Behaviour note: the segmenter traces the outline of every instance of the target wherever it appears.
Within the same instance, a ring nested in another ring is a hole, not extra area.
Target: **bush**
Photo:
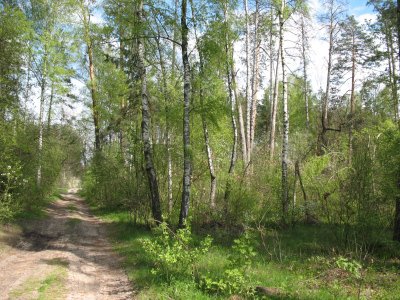
[[[156,238],[154,240],[144,239],[141,240],[141,245],[149,256],[153,263],[152,275],[153,274],[158,276],[170,283],[179,277],[182,278],[190,277],[194,280],[197,275],[197,265],[200,255],[207,253],[212,243],[212,239],[208,237],[201,241],[199,246],[195,247],[193,243],[191,231],[189,226],[185,228],[176,230],[176,233],[171,230],[166,223],[163,223],[155,229]]]
[[[254,286],[249,286],[250,279],[248,275],[248,271],[256,254],[252,245],[253,239],[247,231],[238,239],[234,239],[233,251],[229,258],[229,263],[228,267],[224,272],[222,277],[217,279],[210,277],[210,274],[201,276],[200,281],[200,287],[209,293],[227,295],[237,294],[247,297],[254,295]]]

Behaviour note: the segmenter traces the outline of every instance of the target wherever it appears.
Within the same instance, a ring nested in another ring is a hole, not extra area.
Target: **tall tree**
[[[349,70],[350,74],[350,99],[349,106],[350,110],[348,118],[349,118],[349,129],[348,152],[348,162],[351,164],[353,148],[353,133],[355,125],[356,99],[356,81],[357,67],[361,66],[366,59],[370,56],[369,54],[371,49],[370,42],[362,27],[358,23],[352,15],[339,24],[340,30],[334,49],[335,54],[338,56],[337,62],[333,67],[333,73],[340,79],[338,84],[342,85],[347,78],[346,74]]]
[[[318,146],[318,153],[321,155],[324,151],[323,149],[327,147],[327,139],[326,135],[329,130],[328,114],[330,98],[331,86],[331,76],[333,65],[333,58],[339,24],[341,20],[343,13],[343,3],[339,0],[325,0],[324,4],[326,11],[321,17],[322,21],[326,24],[326,27],[328,35],[328,60],[327,69],[326,86],[325,93],[323,97],[322,112],[322,129]]]
[[[253,55],[252,86],[251,91],[252,91],[251,95],[250,130],[250,141],[248,157],[250,162],[254,146],[254,139],[256,126],[256,122],[258,101],[259,77],[260,46],[261,48],[259,34],[260,27],[259,29],[260,20],[259,22],[260,16],[260,5],[259,0],[256,0],[255,4],[254,23],[254,39],[253,43],[254,43],[253,49],[254,49]]]
[[[251,97],[250,74],[251,70],[250,55],[250,22],[249,17],[248,0],[244,0],[245,15],[246,31],[245,43],[246,59],[246,153],[247,155],[245,159],[245,164],[247,165],[250,159],[249,157],[250,151],[251,124]]]
[[[235,75],[233,55],[233,45],[231,27],[229,21],[229,4],[230,4],[228,0],[224,0],[223,7],[224,14],[225,42],[226,66],[226,73],[228,90],[228,94],[230,107],[230,111],[231,123],[233,135],[233,140],[229,166],[227,184],[224,198],[226,202],[229,198],[231,190],[232,180],[233,175],[236,163],[237,155],[237,146],[238,136],[236,120],[235,111],[236,92],[235,81]],[[226,204],[225,209],[227,206],[227,202]]]
[[[288,220],[289,202],[289,192],[288,173],[289,133],[289,122],[288,99],[288,85],[286,73],[285,46],[284,48],[284,30],[286,7],[286,0],[281,0],[281,4],[278,9],[279,21],[279,32],[280,46],[282,69],[282,78],[283,108],[283,130],[282,153],[282,206],[283,210],[282,215],[282,220],[283,224],[286,224]]]
[[[91,108],[94,127],[95,141],[95,151],[100,153],[101,147],[100,125],[99,114],[98,101],[96,81],[94,61],[94,44],[93,37],[91,20],[90,3],[85,0],[79,0],[80,11],[82,19],[83,35],[83,40],[86,46],[86,52],[88,60],[89,74],[89,87],[91,96],[92,104]]]
[[[202,84],[202,80],[205,76],[204,71],[204,60],[202,51],[198,48],[200,43],[198,35],[196,15],[195,14],[196,10],[193,3],[193,0],[190,0],[194,30],[197,48],[199,55],[200,80],[199,95],[200,101],[201,117],[203,132],[206,153],[207,155],[207,159],[210,176],[210,204],[213,209],[215,206],[215,202],[217,187],[217,178],[214,165],[214,161],[211,147],[210,143],[209,132],[206,118],[205,114],[204,97],[204,88]]]
[[[153,160],[153,154],[151,142],[151,119],[149,101],[147,87],[147,81],[146,68],[144,63],[145,61],[145,50],[143,38],[138,38],[137,42],[138,44],[138,67],[140,75],[141,87],[142,115],[142,131],[143,147],[146,171],[148,179],[151,198],[151,205],[153,217],[157,222],[162,223],[162,217],[159,190],[157,176]],[[143,0],[139,1],[137,12],[138,27],[141,28],[140,32],[143,32],[144,26],[144,17]]]
[[[188,35],[189,29],[187,23],[187,0],[181,0],[181,44],[183,68],[183,73],[184,89],[183,93],[184,99],[183,124],[183,145],[184,155],[183,178],[182,197],[179,221],[179,228],[184,226],[189,213],[190,191],[191,187],[192,165],[192,152],[190,138],[190,112],[191,90],[191,82],[188,47]]]

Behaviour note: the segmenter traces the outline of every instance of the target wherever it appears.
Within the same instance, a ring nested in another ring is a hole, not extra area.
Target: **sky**
[[[314,92],[318,91],[320,88],[324,89],[326,82],[327,57],[328,51],[328,43],[322,39],[326,34],[318,23],[317,16],[322,11],[321,1],[317,0],[311,0],[311,5],[314,10],[313,13],[313,18],[314,28],[317,27],[313,35],[310,40],[310,55],[311,61],[309,71],[312,88]],[[357,0],[348,2],[348,15],[353,15],[359,23],[365,23],[370,20],[375,20],[376,16],[371,6],[366,5],[367,1]]]

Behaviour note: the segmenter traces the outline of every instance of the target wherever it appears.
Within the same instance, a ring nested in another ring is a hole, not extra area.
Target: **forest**
[[[129,297],[140,299],[400,299],[400,283],[400,1],[386,0],[351,1],[331,0],[0,0],[0,264],[27,243],[33,245],[29,251],[51,251],[64,233],[51,232],[56,210],[60,212],[71,243],[91,238],[86,222],[100,219],[107,232],[98,229],[99,238],[107,235],[115,254],[122,259],[121,267],[133,291]],[[9,294],[0,294],[2,299],[66,299],[70,283],[67,275],[75,266],[73,260],[64,261],[57,257],[53,280],[26,281],[29,287],[0,284],[0,289],[11,289]],[[111,294],[93,299],[118,299]],[[38,240],[48,243],[38,250]],[[37,290],[40,296],[24,297]]]

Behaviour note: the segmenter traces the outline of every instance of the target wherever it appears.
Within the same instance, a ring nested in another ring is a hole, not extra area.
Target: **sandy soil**
[[[31,221],[23,225],[23,230],[19,232],[13,228],[3,228],[0,238],[0,299],[36,299],[46,294],[48,298],[85,300],[92,299],[132,299],[134,295],[131,285],[121,267],[121,260],[113,250],[106,237],[106,226],[97,218],[91,215],[83,200],[77,196],[73,189],[68,194],[62,195],[62,199],[52,204],[47,210],[49,217],[43,220]],[[59,272],[60,278],[54,279],[55,268],[65,268],[65,273]]]

